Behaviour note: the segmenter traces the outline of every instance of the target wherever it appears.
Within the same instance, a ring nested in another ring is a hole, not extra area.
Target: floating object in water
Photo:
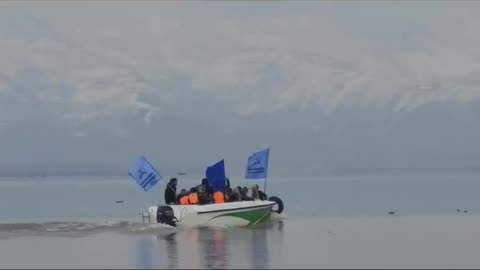
[[[115,203],[119,204],[125,202],[123,200],[119,200],[115,202]]]
[[[464,210],[464,213],[467,213],[467,210]]]
[[[177,175],[186,175],[186,173],[184,172],[178,172]]]
[[[390,212],[387,213],[391,215],[392,215],[396,213],[394,211],[390,211]]]
[[[462,210],[458,209],[457,208],[457,212],[460,212]]]

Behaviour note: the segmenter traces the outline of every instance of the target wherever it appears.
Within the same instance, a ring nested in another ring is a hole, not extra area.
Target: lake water
[[[411,217],[431,217],[446,216],[456,218],[476,217],[480,211],[480,172],[383,172],[383,173],[306,178],[270,178],[266,190],[269,196],[276,195],[284,201],[287,219],[273,221],[257,228],[199,229],[182,230],[142,224],[139,214],[142,209],[154,204],[163,203],[164,182],[145,194],[129,177],[62,177],[40,178],[0,178],[0,267],[71,268],[266,268],[356,267],[356,263],[364,262],[363,266],[384,267],[365,260],[366,253],[351,251],[348,260],[338,254],[354,246],[361,246],[357,241],[344,246],[331,239],[342,239],[347,242],[370,233],[371,222],[379,222],[390,228],[392,220]],[[200,182],[201,177],[179,176],[179,188],[189,188]],[[385,252],[384,242],[379,242],[370,249]],[[231,178],[232,186],[253,184]],[[410,266],[403,260],[395,261],[396,256],[392,261],[401,266]],[[339,250],[335,254],[331,248],[336,245]],[[379,239],[385,239],[385,235],[373,235]],[[426,266],[440,267],[427,261]],[[439,238],[432,234],[432,239]]]

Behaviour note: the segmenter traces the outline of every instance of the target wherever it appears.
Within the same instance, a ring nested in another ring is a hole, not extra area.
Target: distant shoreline
[[[320,172],[297,171],[293,170],[289,171],[285,169],[279,172],[272,168],[271,170],[270,177],[321,177],[330,176],[353,175],[373,175],[395,173],[403,173],[407,174],[412,173],[448,173],[463,172],[480,173],[480,167],[448,168],[398,168],[393,167],[389,168],[367,168],[345,169],[334,169],[324,170]],[[0,177],[28,177],[32,178],[57,177],[74,177],[78,176],[91,177],[119,177],[128,176],[127,172],[128,168],[123,171],[78,171],[74,170],[70,171],[63,171],[53,172],[49,170],[29,172],[28,170],[24,171],[16,171],[0,170]],[[173,170],[160,170],[163,177],[187,177],[204,175],[204,169],[195,169],[183,171]],[[238,175],[237,173],[229,174],[229,175],[236,178],[243,177],[243,175]]]

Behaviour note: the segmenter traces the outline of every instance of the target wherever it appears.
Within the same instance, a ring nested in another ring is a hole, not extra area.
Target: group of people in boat
[[[232,189],[230,186],[230,182],[228,178],[225,179],[226,183],[226,192],[218,191],[214,192],[213,187],[209,184],[207,179],[203,178],[200,185],[193,187],[188,191],[183,188],[179,194],[177,194],[177,189],[178,179],[174,178],[171,178],[165,190],[165,203],[168,205],[176,204],[185,205],[198,205],[213,203],[219,203],[254,200],[258,199],[261,200],[267,200],[267,195],[263,192],[262,192],[256,184],[251,187],[251,194],[248,195],[249,188],[244,186],[244,187],[237,186]]]

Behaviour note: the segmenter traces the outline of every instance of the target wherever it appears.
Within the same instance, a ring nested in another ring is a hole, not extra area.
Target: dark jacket
[[[178,194],[176,198],[176,202],[177,204],[181,201],[180,200],[182,197],[190,194],[189,192],[188,192],[185,192]]]
[[[242,192],[241,195],[241,201],[252,201],[255,199]]]
[[[212,193],[213,191],[210,185],[206,184],[208,185],[201,184],[196,187],[196,191],[199,197],[200,204],[206,204],[212,201]]]
[[[176,204],[177,203],[176,192],[176,187],[172,186],[167,184],[167,186],[165,190],[165,203],[168,205],[172,204]]]
[[[241,201],[248,201],[255,200],[252,197],[248,196],[248,189],[247,187],[243,187],[240,192],[241,196]]]
[[[260,190],[258,190],[259,199],[262,200],[267,200],[267,196],[266,193],[265,193]]]
[[[226,190],[230,189],[231,187],[230,186],[230,182],[228,178],[224,179],[226,180]]]
[[[241,198],[239,197],[242,196],[238,193],[233,193],[229,196],[228,201],[231,202],[240,201]]]

